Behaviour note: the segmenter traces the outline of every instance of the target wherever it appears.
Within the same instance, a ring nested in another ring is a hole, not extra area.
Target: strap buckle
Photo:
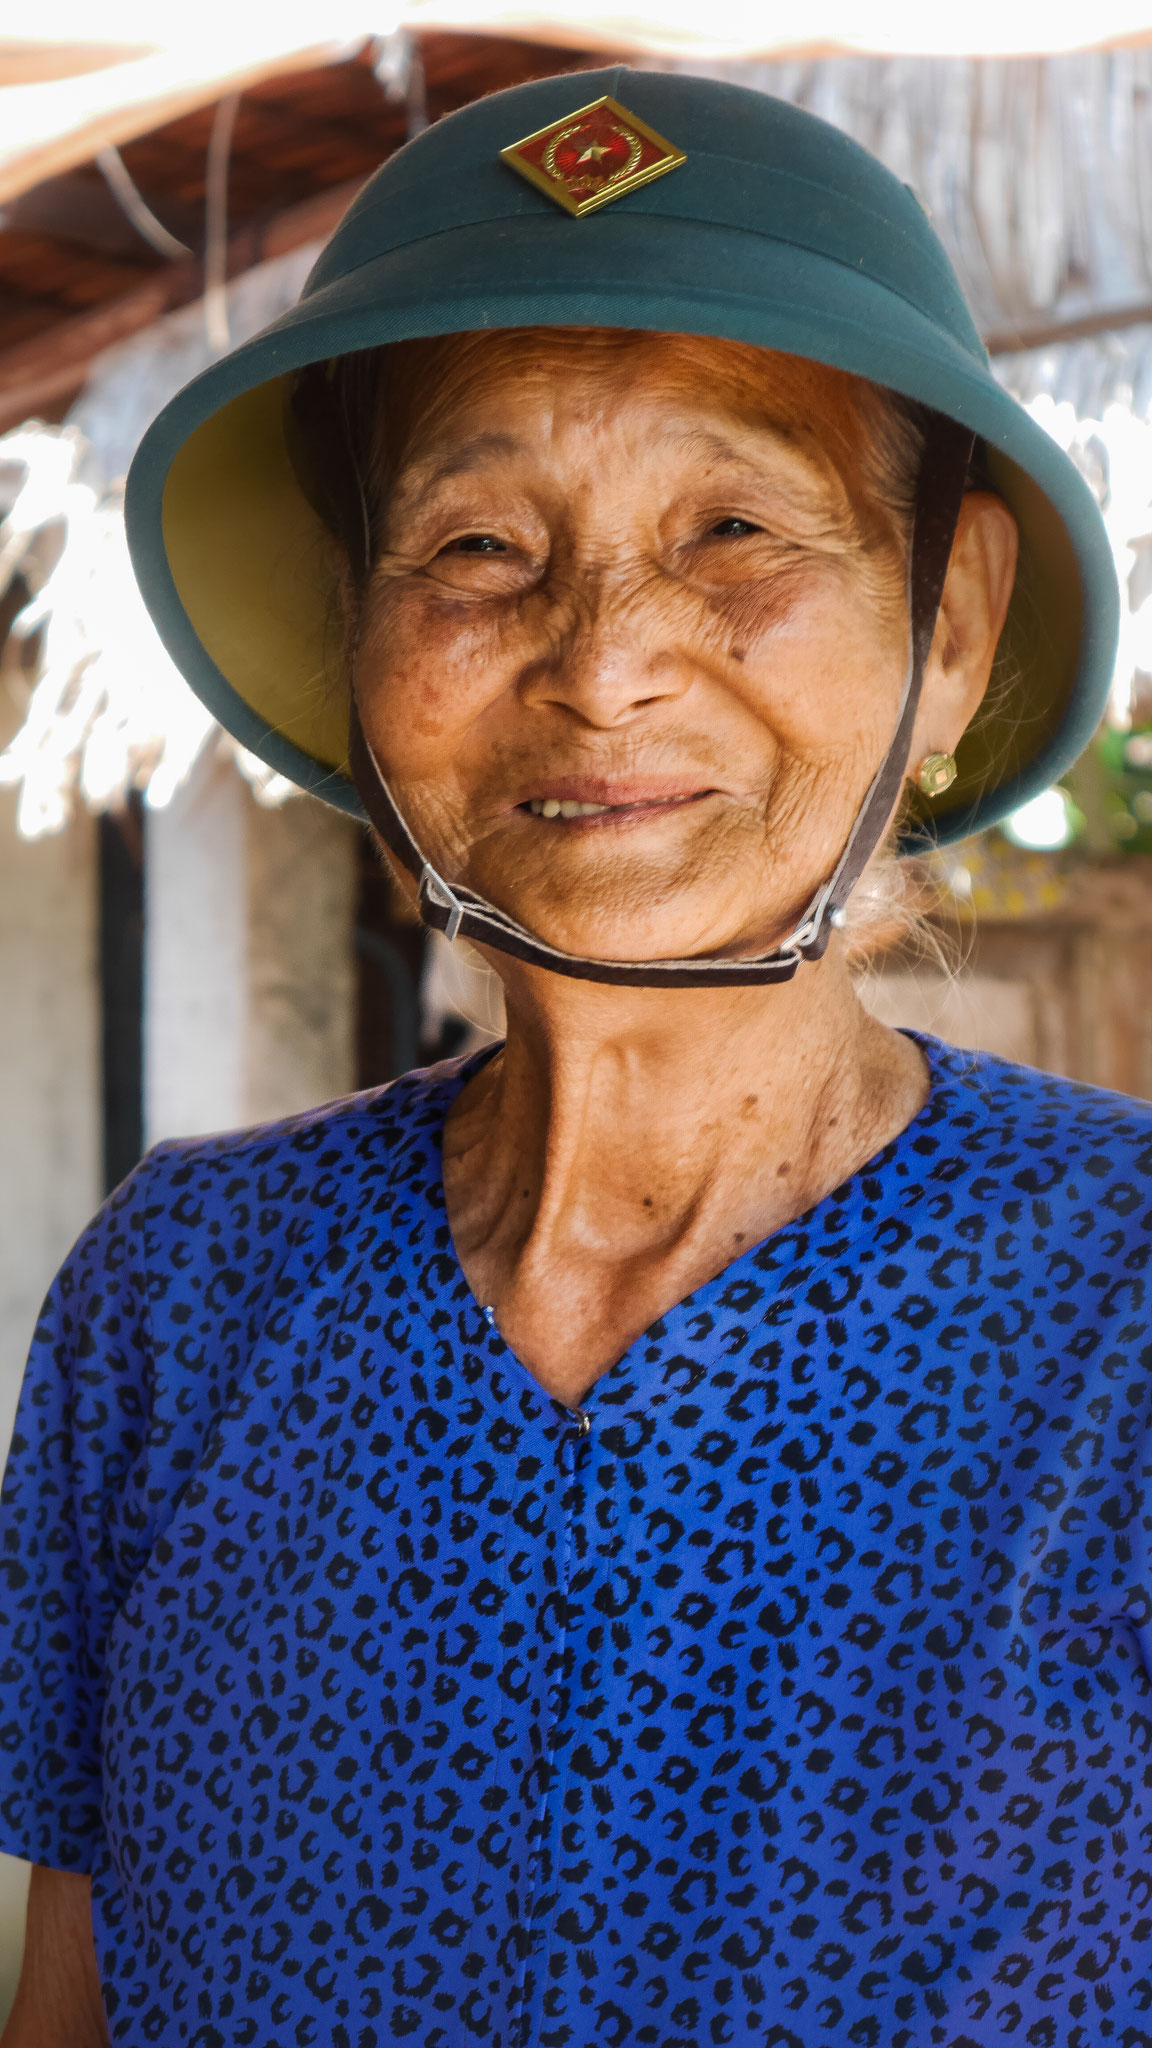
[[[454,941],[461,927],[465,908],[448,885],[426,861],[421,872],[419,890],[421,903],[430,902],[447,912],[447,919],[442,928],[449,942]]]

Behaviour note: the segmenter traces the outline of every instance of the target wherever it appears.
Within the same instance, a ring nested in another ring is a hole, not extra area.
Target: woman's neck
[[[877,1024],[860,1005],[842,961],[835,953],[783,986],[723,991],[623,991],[502,965],[509,1025],[504,1053],[477,1073],[451,1108],[445,1135],[445,1192],[457,1254],[477,1298],[491,1305],[508,1344],[549,1391],[573,1405],[651,1322],[748,1248],[804,1212],[906,1126],[927,1096],[926,1064],[913,1042]]]

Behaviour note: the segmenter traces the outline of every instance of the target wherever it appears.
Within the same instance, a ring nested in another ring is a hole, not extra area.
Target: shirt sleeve
[[[141,1255],[147,1161],[112,1196],[80,1239],[54,1283],[43,1308],[22,1383],[12,1443],[0,1493],[0,1849],[38,1864],[81,1873],[94,1868],[102,1842],[100,1735],[107,1631],[137,1564],[141,1519],[140,1465],[149,1414],[149,1334],[146,1278]]]

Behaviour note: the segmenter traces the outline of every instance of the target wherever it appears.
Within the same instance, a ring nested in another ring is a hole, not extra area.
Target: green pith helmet
[[[994,706],[961,742],[953,787],[914,817],[906,844],[955,840],[994,822],[1058,778],[1087,744],[1104,710],[1115,657],[1119,593],[1097,504],[1072,463],[994,379],[949,261],[914,194],[843,133],[788,104],[737,86],[619,68],[537,81],[478,101],[434,125],[390,158],[362,190],[313,269],[298,306],[204,372],[163,410],[143,440],[129,475],[126,518],[136,574],[163,641],[192,686],[228,731],[287,778],[355,815],[364,815],[348,770],[349,707],[337,651],[334,550],[289,460],[284,421],[289,380],[303,366],[395,341],[472,330],[554,325],[660,330],[727,338],[808,357],[882,384],[970,428],[986,446],[987,474],[1020,523],[1021,561]],[[599,157],[578,147],[603,124]]]

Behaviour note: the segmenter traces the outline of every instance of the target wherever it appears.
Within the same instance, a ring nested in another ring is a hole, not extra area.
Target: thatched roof
[[[978,322],[994,350],[1026,345],[1034,328],[1139,309],[1152,321],[1152,48],[1006,62],[953,59],[847,57],[818,62],[758,62],[684,67],[747,84],[804,106],[851,134],[913,188],[948,248]]]
[[[94,810],[119,802],[128,788],[141,788],[153,807],[165,805],[208,743],[221,737],[214,721],[175,670],[152,627],[131,570],[123,523],[123,480],[136,444],[156,410],[217,352],[208,336],[203,304],[179,312],[103,359],[69,421],[62,428],[31,424],[0,439],[0,613],[16,608],[0,673],[13,714],[20,694],[28,696],[18,730],[0,759],[0,783],[19,786],[18,828],[29,837],[61,828],[75,792]],[[228,290],[228,324],[232,342],[256,332],[294,299],[317,251],[307,248],[251,272]],[[293,787],[229,740],[226,744],[262,802],[279,802]]]
[[[277,8],[232,9],[225,23],[209,11],[159,6],[157,0],[106,0],[97,13],[77,0],[42,0],[22,30],[0,35],[0,198],[17,192],[176,117],[272,76],[331,60],[380,34],[380,14],[361,0],[281,0]],[[945,55],[1010,56],[1113,47],[1148,40],[1148,18],[1140,0],[1101,0],[1093,10],[1061,0],[1039,9],[1029,0],[971,0],[963,9],[910,11],[902,0],[874,0],[864,13],[855,0],[811,0],[800,16],[749,7],[746,0],[716,0],[704,11],[692,0],[630,0],[626,8],[584,0],[411,0],[387,10],[392,33],[466,30],[644,59],[660,56],[691,61],[796,54],[822,58],[838,52],[910,52]]]

